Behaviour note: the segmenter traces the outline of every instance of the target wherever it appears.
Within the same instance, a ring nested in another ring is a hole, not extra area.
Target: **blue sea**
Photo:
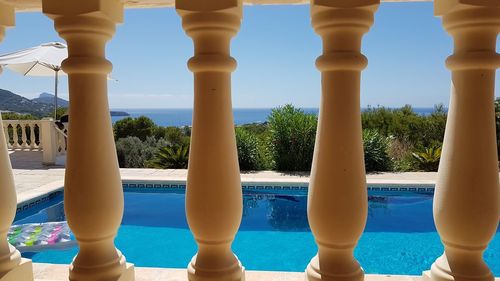
[[[113,108],[112,111],[123,111],[129,113],[131,117],[147,116],[153,120],[157,125],[164,126],[192,126],[192,117],[193,109],[135,109]],[[262,123],[266,121],[272,110],[271,108],[237,108],[233,110],[234,116],[234,121],[236,125],[255,123]],[[434,111],[434,108],[412,108],[417,114],[428,115]],[[317,115],[320,110],[317,108],[301,108],[304,112]],[[113,123],[126,117],[121,116],[113,116],[112,119]]]

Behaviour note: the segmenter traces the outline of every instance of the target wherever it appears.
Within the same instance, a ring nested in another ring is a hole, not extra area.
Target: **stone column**
[[[54,127],[55,125],[53,119],[49,117],[50,118],[44,118],[40,121],[41,125],[39,129],[40,131],[40,141],[43,146],[43,152],[42,156],[43,156],[42,160],[44,165],[55,165],[57,156],[57,139],[56,131]]]
[[[11,144],[10,146],[9,128],[9,123],[5,122],[3,122],[3,129],[5,137],[6,143],[7,148],[10,148]],[[0,74],[1,76],[1,71]],[[1,119],[1,115],[0,117]]]
[[[7,144],[3,128],[0,132],[0,281],[33,281],[33,275],[32,264],[30,260],[22,259],[20,252],[7,242],[7,235],[16,214],[17,201],[16,192],[12,170],[7,148]],[[14,26],[15,20],[15,12],[13,7],[0,0],[0,41],[2,41],[5,34],[5,27]],[[0,114],[0,124],[3,124],[2,119]]]
[[[198,245],[198,253],[193,258],[188,267],[188,280],[219,280],[223,281],[244,280],[244,273],[241,264],[231,250],[231,244],[239,227],[242,215],[242,194],[233,120],[231,98],[231,73],[236,67],[236,62],[230,55],[230,40],[238,32],[242,16],[242,1],[232,0],[209,1],[203,0],[176,0],[176,10],[182,18],[183,27],[194,43],[194,56],[188,62],[189,69],[194,73],[194,110],[186,195],[186,208],[188,223]]]
[[[124,200],[109,109],[107,93],[107,75],[111,72],[112,64],[106,59],[105,48],[107,41],[111,39],[115,31],[115,25],[123,21],[123,3],[118,0],[43,0],[43,12],[54,20],[56,31],[66,40],[68,47],[68,58],[62,63],[62,68],[68,75],[70,101],[70,122],[64,193],[65,212],[69,224],[81,249],[70,266],[70,280],[110,280],[134,280],[134,270],[132,264],[127,264],[124,256],[115,248],[114,241],[123,216]]]
[[[444,254],[436,260],[429,271],[424,273],[424,280],[443,281],[493,281],[494,277],[483,259],[483,253],[490,241],[494,237],[500,218],[500,193],[496,139],[494,102],[495,71],[500,65],[500,57],[496,52],[496,39],[500,29],[500,1],[435,0],[435,13],[442,17],[444,27],[454,40],[454,54],[447,59],[446,65],[452,72],[452,90],[447,124],[434,199],[434,219],[445,250]]]
[[[312,24],[315,30],[323,39],[323,54],[316,60],[316,65],[322,74],[322,94],[318,126],[308,198],[308,220],[318,246],[318,255],[313,258],[306,269],[306,279],[310,281],[323,280],[351,281],[364,279],[364,272],[353,256],[353,251],[365,227],[367,216],[367,194],[361,124],[360,99],[360,80],[361,72],[367,65],[367,59],[360,53],[362,37],[370,28],[374,20],[374,14],[379,4],[378,0],[351,1],[333,0],[312,0],[311,5]]]

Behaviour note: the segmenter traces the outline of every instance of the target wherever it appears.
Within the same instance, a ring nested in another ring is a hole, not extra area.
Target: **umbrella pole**
[[[55,70],[55,98],[54,105],[55,103],[54,110],[54,120],[57,120],[57,116],[58,102],[58,71],[60,70]]]

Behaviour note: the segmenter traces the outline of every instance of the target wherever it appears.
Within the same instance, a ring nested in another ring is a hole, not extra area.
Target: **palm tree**
[[[148,166],[153,168],[166,169],[186,169],[188,165],[189,151],[189,146],[185,144],[181,145],[174,145],[166,146],[160,149],[152,160],[148,162]]]
[[[422,151],[412,153],[412,156],[418,161],[419,165],[423,170],[428,171],[437,171],[439,165],[441,154],[442,147],[437,145],[436,145],[426,148]]]

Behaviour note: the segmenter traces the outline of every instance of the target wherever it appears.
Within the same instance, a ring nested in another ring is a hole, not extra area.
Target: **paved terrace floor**
[[[135,268],[136,281],[188,281],[186,271],[182,269],[145,268]],[[68,280],[68,267],[64,265],[44,264],[34,264],[34,272],[37,281]],[[280,272],[270,272],[248,271],[246,274],[246,281],[304,281],[304,273]],[[420,281],[421,277],[409,276],[394,276],[372,275],[367,275],[365,281]],[[496,279],[496,281],[500,281],[500,279]]]
[[[63,166],[47,167],[42,165],[41,162],[42,157],[40,152],[29,152],[17,151],[10,154],[14,175],[18,197],[18,203],[23,202],[48,193],[61,188],[63,184],[65,170]],[[434,184],[437,173],[419,172],[409,172],[405,173],[380,173],[367,175],[367,183],[372,184]],[[154,169],[121,169],[121,175],[123,180],[139,180],[180,181],[186,180],[187,170],[182,170],[168,169],[164,170]],[[245,173],[241,174],[242,182],[294,182],[309,183],[309,173],[284,173],[269,171],[253,172]]]

